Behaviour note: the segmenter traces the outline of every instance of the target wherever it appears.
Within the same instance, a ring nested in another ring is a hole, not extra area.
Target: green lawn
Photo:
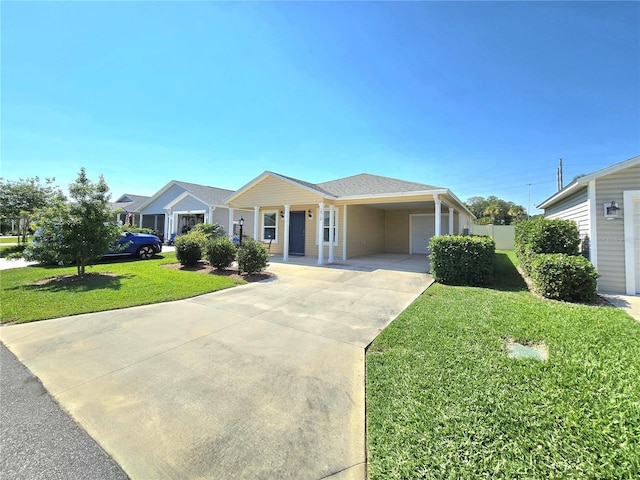
[[[498,284],[492,289],[433,285],[404,312],[378,337],[367,352],[366,384],[369,479],[451,479],[500,478],[537,479],[561,478],[640,479],[640,325],[619,309],[555,302],[531,296],[515,270],[513,253],[498,252]],[[504,348],[506,339],[547,345],[549,360],[509,359]]]
[[[19,323],[78,314],[182,299],[227,288],[244,282],[227,277],[162,268],[161,264],[176,263],[175,253],[171,252],[162,254],[153,259],[146,261],[123,259],[108,261],[87,269],[87,273],[110,272],[113,276],[93,278],[84,281],[64,282],[56,282],[43,285],[34,284],[39,280],[76,273],[76,267],[46,267],[34,266],[23,268],[0,271],[0,323],[15,322]]]
[[[0,236],[0,244],[13,243],[18,243],[18,237],[12,236],[7,237],[3,236]],[[32,236],[28,236],[27,239],[28,243],[32,240]]]

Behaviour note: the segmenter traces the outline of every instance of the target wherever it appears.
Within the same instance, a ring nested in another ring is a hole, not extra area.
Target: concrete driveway
[[[364,349],[378,333],[421,293],[432,281],[428,274],[380,269],[368,271],[272,263],[269,269],[278,276],[272,280],[179,301],[0,328],[0,338],[32,372],[40,378],[47,389],[86,431],[112,456],[132,479],[191,478],[247,479],[364,479],[366,474],[364,387]]]

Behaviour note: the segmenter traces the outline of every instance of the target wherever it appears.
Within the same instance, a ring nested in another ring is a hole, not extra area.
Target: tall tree
[[[42,184],[39,177],[34,177],[13,181],[0,178],[0,219],[17,220],[18,226],[19,241],[26,242],[32,216],[37,209],[42,208],[63,196],[59,188],[53,184],[55,178],[46,178]]]
[[[526,212],[525,208],[523,206],[519,205],[514,205],[509,209],[508,213],[512,218],[515,223],[518,223],[524,216]]]
[[[76,264],[78,276],[84,277],[86,266],[95,264],[118,238],[119,229],[112,221],[112,214],[108,207],[109,189],[101,174],[97,184],[88,179],[85,169],[81,168],[77,179],[69,187],[71,202],[60,201],[37,211],[37,222],[41,232],[41,241],[30,249],[30,256],[39,260],[53,260],[59,262]]]

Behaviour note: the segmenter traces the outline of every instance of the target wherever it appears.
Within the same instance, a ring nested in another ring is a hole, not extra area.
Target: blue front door
[[[305,211],[299,212],[290,212],[289,233],[289,255],[305,255]]]

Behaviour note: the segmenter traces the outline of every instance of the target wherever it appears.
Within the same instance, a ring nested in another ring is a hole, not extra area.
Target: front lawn
[[[34,266],[0,271],[0,323],[14,322],[19,323],[65,316],[182,299],[227,288],[244,282],[228,277],[164,268],[159,265],[177,262],[174,252],[168,252],[146,261],[127,259],[111,260],[87,269],[88,278],[84,280],[43,282],[43,280],[53,277],[61,277],[76,273],[76,267],[54,267]],[[111,275],[95,275],[99,273]]]
[[[640,324],[617,308],[598,306],[576,305],[540,299],[530,294],[513,266],[513,253],[498,252],[498,284],[492,289],[433,285],[406,310],[374,342],[367,352],[366,385],[369,479],[552,478],[636,479],[640,477]],[[504,342],[514,340],[527,344],[544,344],[548,349],[548,361],[508,357]]]

